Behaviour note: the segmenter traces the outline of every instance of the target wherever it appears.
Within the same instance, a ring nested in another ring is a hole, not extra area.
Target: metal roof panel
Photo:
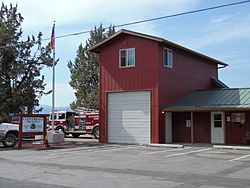
[[[244,108],[249,108],[250,111],[250,88],[219,88],[221,89],[199,90],[193,91],[189,93],[174,104],[165,106],[163,109],[168,110],[189,109],[187,110],[204,109],[218,109],[216,108],[222,109],[233,108],[237,109]]]

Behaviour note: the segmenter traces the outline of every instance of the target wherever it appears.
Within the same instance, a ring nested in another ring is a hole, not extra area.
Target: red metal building
[[[121,30],[102,42],[91,48],[90,51],[99,54],[100,62],[100,125],[100,142],[133,143],[147,144],[152,143],[165,143],[173,140],[172,136],[178,138],[178,134],[186,135],[188,134],[182,134],[185,129],[179,129],[167,130],[166,126],[167,116],[162,109],[166,105],[174,103],[193,90],[215,88],[220,87],[220,83],[215,81],[218,79],[218,68],[227,66],[227,64],[174,43],[164,39],[135,32],[126,30]],[[197,141],[202,141],[206,142],[210,139],[206,132],[206,125],[203,129],[194,130],[201,133],[200,137],[196,137]],[[201,121],[198,119],[207,119],[206,112],[202,113],[194,121]],[[183,142],[191,142],[190,137],[181,137]],[[183,118],[187,114],[178,114]],[[169,139],[167,132],[172,132]],[[172,119],[176,118],[174,114]],[[178,117],[175,121],[179,121]]]

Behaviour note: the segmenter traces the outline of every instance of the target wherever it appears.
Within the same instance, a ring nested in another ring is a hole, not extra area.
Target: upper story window
[[[173,51],[171,49],[165,48],[164,49],[164,54],[163,52],[164,58],[163,57],[164,62],[164,66],[167,67],[172,68],[173,66]]]
[[[127,49],[122,49],[120,50],[119,59],[120,67],[134,67],[135,65],[135,48],[131,48]]]

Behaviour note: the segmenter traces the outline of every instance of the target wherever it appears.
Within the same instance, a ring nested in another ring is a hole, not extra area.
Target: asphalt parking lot
[[[16,187],[100,187],[114,188],[121,187],[144,187],[165,187],[190,188],[196,187],[203,188],[250,187],[250,150],[242,150],[216,149],[209,146],[186,146],[183,148],[173,148],[151,147],[140,145],[124,145],[112,144],[104,145],[96,143],[88,144],[84,144],[80,147],[54,150],[2,150],[0,156],[0,167],[1,171],[0,180],[0,187],[4,187],[5,184],[16,182]]]

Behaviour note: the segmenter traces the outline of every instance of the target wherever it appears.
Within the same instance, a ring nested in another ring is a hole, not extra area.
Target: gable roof
[[[229,88],[227,85],[217,78],[213,77],[212,78],[211,76],[210,81],[214,84],[219,88]]]
[[[95,45],[88,50],[92,52],[99,53],[100,51],[100,47],[104,44],[116,37],[122,34],[126,34],[143,38],[155,41],[169,45],[183,50],[187,52],[191,53],[195,55],[206,59],[210,61],[223,66],[223,67],[228,66],[228,64],[205,55],[180,45],[165,39],[154,36],[149,35],[132,31],[123,29],[114,34],[108,38]]]
[[[250,88],[220,88],[222,89],[200,90],[192,91],[182,98],[177,102],[174,104],[166,106],[163,109],[167,111],[189,111],[220,110],[224,110],[228,109],[233,110],[240,110],[245,109],[250,110]]]

